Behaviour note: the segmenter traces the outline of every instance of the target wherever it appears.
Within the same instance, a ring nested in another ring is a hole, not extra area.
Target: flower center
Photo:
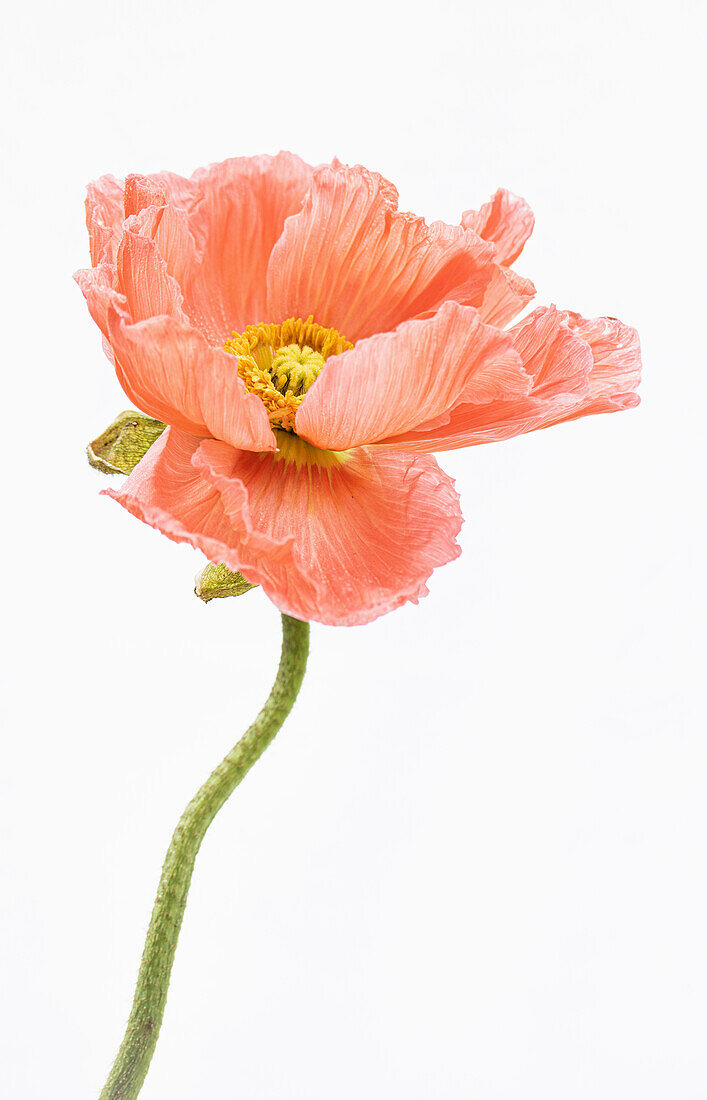
[[[249,391],[254,393],[263,401],[273,428],[293,433],[296,411],[330,355],[335,355],[354,346],[334,329],[316,325],[311,316],[306,320],[291,318],[280,324],[260,324],[247,327],[243,333],[236,333],[224,343],[225,350],[238,358],[238,373]]]
[[[293,343],[281,348],[274,354],[271,375],[274,385],[283,395],[290,393],[294,396],[304,395],[315,380],[325,361],[321,353],[306,345],[301,348],[299,344]]]

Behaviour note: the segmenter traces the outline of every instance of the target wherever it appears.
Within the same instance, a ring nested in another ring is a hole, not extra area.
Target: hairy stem
[[[132,1007],[125,1036],[99,1100],[133,1100],[139,1094],[152,1058],[161,1026],[173,962],[196,857],[206,832],[214,817],[275,736],[292,708],[303,680],[309,649],[309,625],[282,614],[283,637],[280,663],[270,695],[255,721],[206,781],[188,805],[176,827],[164,863],[144,948]]]

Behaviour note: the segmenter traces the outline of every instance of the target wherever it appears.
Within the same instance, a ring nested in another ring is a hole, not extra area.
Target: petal
[[[229,568],[242,571],[249,580],[259,583],[279,609],[296,617],[336,625],[358,625],[427,594],[426,581],[434,568],[455,558],[461,552],[456,540],[462,520],[454,484],[430,457],[367,449],[353,451],[344,463],[327,466],[289,461],[280,454],[264,457],[234,450],[214,441],[205,441],[196,453],[194,464],[218,491],[237,538],[231,553],[222,559]],[[283,552],[289,547],[290,561],[275,563],[264,539],[271,541]]]
[[[589,415],[626,410],[637,406],[641,402],[636,392],[641,379],[641,360],[640,343],[637,331],[614,318],[604,317],[588,320],[575,313],[569,312],[559,315],[571,328],[586,341],[590,348],[593,362],[588,382],[588,390],[581,400],[574,402],[569,410],[563,409],[548,413],[539,427],[543,427]]]
[[[126,177],[124,188],[124,212],[125,218],[137,214],[142,210],[150,206],[164,207],[167,202],[167,195],[166,188],[156,181],[148,177],[136,174],[131,174]]]
[[[177,542],[187,542],[201,550],[213,561],[224,561],[231,553],[235,535],[217,490],[191,463],[203,440],[199,437],[168,427],[135,468],[119,490],[104,490],[105,494],[115,499],[133,514]],[[267,550],[276,558],[279,549],[274,545]]]
[[[187,310],[193,322],[199,326],[211,342],[220,346],[233,330],[240,330],[251,324],[269,320],[266,307],[266,272],[271,251],[282,231],[286,218],[300,209],[313,170],[295,155],[282,152],[274,157],[235,158],[196,172],[193,181],[197,197],[189,217],[190,230],[203,249],[199,263],[194,266],[183,286]]]
[[[493,242],[496,246],[498,262],[505,266],[512,264],[520,254],[534,227],[534,215],[526,201],[522,198],[505,189],[498,189],[490,201],[482,206],[479,211],[468,210],[462,216],[462,226],[473,230],[486,240]]]
[[[171,172],[164,171],[148,175],[131,173],[126,178],[123,187],[123,211],[125,219],[150,206],[163,206],[168,205],[181,212],[189,212],[194,208],[199,196],[198,186],[193,178],[186,178]]]
[[[126,227],[133,231],[154,241],[156,247],[165,264],[167,273],[174,278],[179,285],[182,299],[183,295],[182,287],[188,284],[190,271],[196,265],[201,254],[193,235],[188,214],[177,207],[168,204],[162,207],[152,206],[144,208],[137,214],[127,220]]]
[[[429,320],[403,322],[395,331],[362,340],[353,349],[330,358],[296,414],[297,433],[319,448],[342,450],[394,436],[444,413],[460,400],[488,401],[506,394],[527,393],[531,384],[512,345],[511,336],[480,322],[477,310],[449,301]]]
[[[193,178],[186,178],[175,173],[167,171],[162,171],[150,175],[146,178],[164,190],[170,205],[181,210],[192,210],[198,198],[198,187]]]
[[[543,404],[533,397],[482,404],[464,403],[455,407],[443,423],[436,422],[420,426],[415,430],[386,440],[386,445],[402,448],[411,452],[438,452],[498,441],[528,432],[542,425],[543,414],[551,407],[549,403]],[[566,412],[571,406],[570,402],[558,407]]]
[[[553,308],[537,310],[510,332],[526,370],[533,378],[533,388],[528,396],[484,404],[459,403],[445,421],[422,426],[385,443],[414,451],[440,451],[497,441],[587,415],[617,411],[633,407],[640,402],[635,392],[640,376],[640,349],[636,331],[609,317],[586,321],[577,314],[560,313]]]
[[[135,219],[129,218],[126,224],[117,253],[116,268],[116,288],[124,295],[129,313],[134,322],[162,315],[171,316],[186,322],[186,317],[183,307],[183,295],[175,278],[169,273],[167,265],[154,240],[139,231],[140,226],[135,224]]]
[[[641,376],[641,358],[640,343],[637,331],[614,318],[604,317],[588,320],[573,312],[561,313],[562,319],[590,345],[593,359],[593,365],[589,381],[590,393],[596,397],[632,393],[638,388]]]
[[[272,252],[268,272],[269,317],[276,319],[313,316],[317,323],[335,328],[351,341],[395,328],[401,322],[436,310],[448,298],[467,305],[480,305],[493,273],[495,249],[473,232],[438,222],[428,226],[422,219],[397,211],[397,193],[391,182],[361,167],[335,166],[317,169],[301,212],[287,221],[283,233]]]
[[[589,378],[593,365],[592,353],[588,343],[565,323],[563,317],[554,307],[537,309],[511,330],[515,346],[521,357],[524,366],[533,379],[532,394],[536,397],[549,397],[553,395],[587,391]]]
[[[194,185],[189,181],[163,174],[159,176],[148,177],[132,175],[127,177],[125,185],[125,202],[126,222],[124,227],[154,241],[160,255],[165,262],[167,272],[181,285],[187,282],[189,272],[201,255],[202,250],[198,249],[190,223],[189,208],[184,205],[183,199],[184,189],[179,189],[175,180],[194,189]],[[177,199],[171,198],[176,193]]]
[[[216,437],[239,447],[262,451],[275,449],[275,441],[264,406],[257,396],[247,392],[236,371],[234,358],[224,351],[209,346],[202,335],[173,317],[157,316],[132,324],[128,316],[111,305],[108,310],[108,328],[118,379],[125,392],[137,407],[149,415],[195,435]]]
[[[462,521],[454,485],[431,457],[370,450],[355,451],[346,464],[329,469],[284,460],[281,456],[257,456],[212,440],[204,441],[171,428],[162,434],[120,489],[105,491],[133,514],[177,542],[187,542],[263,588],[279,609],[298,618],[338,625],[358,625],[427,594],[426,581],[434,568],[456,558],[461,552],[456,540]]]
[[[86,212],[86,221],[89,237],[91,260],[94,267],[104,261],[113,262],[120,238],[119,229],[124,217],[123,198],[123,184],[110,174],[88,184],[85,204]]]
[[[127,304],[124,296],[115,289],[115,268],[113,264],[107,263],[102,263],[93,268],[82,269],[74,273],[74,277],[86,300],[90,314],[102,332],[104,339],[108,340],[108,310],[111,305],[118,309],[127,309]]]
[[[536,290],[531,280],[521,277],[511,269],[496,265],[492,278],[485,292],[479,311],[482,320],[498,327],[502,327],[509,323],[535,296]]]

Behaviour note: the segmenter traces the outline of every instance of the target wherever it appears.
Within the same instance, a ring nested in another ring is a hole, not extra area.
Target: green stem
[[[208,827],[221,807],[273,739],[293,707],[303,679],[309,650],[309,625],[282,614],[283,637],[280,663],[272,690],[259,715],[240,740],[213,772],[186,808],[174,832],[164,863],[148,931],[126,1034],[99,1100],[133,1100],[139,1094],[154,1052],[162,1021],[171,971],[196,857]]]

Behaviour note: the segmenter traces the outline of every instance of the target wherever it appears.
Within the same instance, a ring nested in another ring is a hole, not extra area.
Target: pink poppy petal
[[[103,493],[116,500],[129,511],[176,542],[187,542],[204,552],[211,560],[232,565],[237,570],[233,553],[241,537],[233,528],[218,491],[192,461],[203,441],[201,437],[185,433],[174,428],[167,428],[135,468],[120,489],[107,489]],[[277,564],[286,564],[291,558],[290,546],[292,538],[277,542],[255,534],[255,542],[258,551]],[[225,452],[235,455],[233,449],[220,443]]]
[[[194,185],[189,181],[163,173],[161,177],[127,176],[125,184],[125,205],[126,221],[124,227],[154,241],[159,253],[165,262],[167,272],[181,285],[186,282],[188,273],[198,258],[196,244],[190,225],[189,207],[185,208],[183,201],[184,189],[175,184],[175,180],[191,187],[193,196]],[[171,198],[176,189],[176,202]]]
[[[566,312],[559,316],[589,344],[593,359],[593,365],[589,381],[590,394],[597,397],[631,393],[637,389],[641,379],[641,358],[640,343],[637,331],[614,318],[604,317],[588,320],[573,312]]]
[[[118,379],[126,393],[139,409],[184,431],[203,436],[213,436],[239,447],[261,451],[273,450],[276,444],[264,405],[256,395],[247,392],[237,373],[234,358],[223,350],[210,347],[200,333],[171,316],[158,316],[134,323],[122,312],[110,305],[108,312],[108,328]]]
[[[404,322],[394,331],[362,340],[352,349],[329,359],[296,414],[297,433],[319,448],[341,450],[385,439],[445,413],[460,400],[487,401],[504,396],[528,392],[531,384],[509,335],[480,322],[477,310],[449,301],[429,320]]]
[[[567,410],[572,406],[570,402],[543,403],[532,397],[527,397],[479,405],[474,403],[462,403],[454,408],[442,424],[438,421],[421,425],[417,429],[386,440],[386,445],[402,448],[411,452],[437,452],[463,448],[483,443],[497,442],[532,430],[542,425],[543,416],[551,408]]]
[[[479,307],[493,273],[495,249],[473,232],[436,222],[429,226],[421,218],[397,211],[397,193],[391,182],[361,167],[335,166],[316,169],[302,211],[288,220],[270,258],[268,270],[268,316],[278,320],[291,316],[308,317],[311,313],[318,324],[334,328],[351,341],[393,329],[403,321],[434,311],[447,299]]]
[[[576,313],[566,312],[559,315],[589,346],[593,361],[586,394],[572,403],[569,410],[561,407],[547,412],[540,427],[571,420],[590,415],[621,411],[635,407],[641,402],[636,392],[641,380],[641,357],[639,337],[637,331],[614,318],[604,317],[588,320]]]
[[[482,321],[502,328],[516,317],[535,295],[536,291],[532,281],[519,275],[511,269],[496,265],[492,278],[485,292],[479,311]]]
[[[366,448],[353,451],[343,464],[327,467],[287,460],[280,454],[262,457],[244,452],[237,453],[215,441],[205,441],[194,456],[194,464],[220,493],[224,509],[241,541],[228,557],[220,556],[230,568],[239,568],[249,580],[260,583],[279,609],[296,617],[336,625],[358,625],[427,594],[426,582],[433,569],[457,557],[461,551],[455,540],[462,522],[458,499],[451,480],[432,458]],[[268,547],[273,544],[280,546],[294,534],[290,564],[276,564]],[[255,541],[254,535],[268,540],[263,551]]]
[[[484,404],[459,403],[447,417],[385,442],[412,451],[441,451],[497,441],[583,416],[632,408],[640,402],[635,390],[640,380],[640,348],[636,331],[612,318],[600,318],[588,321],[576,314],[559,312],[554,308],[537,310],[510,332],[525,368],[533,380],[533,389],[528,396]]]
[[[469,210],[462,215],[462,226],[473,230],[486,240],[493,242],[496,246],[498,262],[505,266],[512,264],[520,254],[534,227],[534,215],[526,201],[522,198],[503,188],[497,190],[492,199],[477,211]]]
[[[367,622],[384,613],[427,594],[426,582],[433,569],[459,556],[456,538],[462,522],[457,495],[451,481],[432,458],[364,449],[353,454],[346,465],[328,470],[286,461],[282,457],[259,456],[168,428],[150,449],[120,489],[104,491],[133,514],[177,542],[187,542],[203,551],[212,561],[221,562],[260,584],[280,610],[304,620],[312,619],[335,625],[354,625]]]
[[[139,321],[162,315],[171,316],[186,322],[186,315],[183,308],[183,295],[175,278],[169,273],[167,265],[154,240],[138,231],[134,218],[129,218],[125,225],[116,260],[116,287],[125,297],[128,311],[133,321]]]
[[[167,203],[167,192],[165,187],[150,177],[130,173],[125,179],[124,188],[124,215],[126,219],[132,215],[136,215],[145,208],[151,206],[164,207]]]
[[[149,181],[162,189],[166,194],[168,203],[175,208],[188,211],[192,209],[198,198],[198,187],[193,178],[186,178],[175,173],[166,171],[151,174],[146,177]]]
[[[586,341],[569,327],[555,307],[543,307],[536,310],[510,330],[515,346],[521,357],[524,367],[533,379],[532,394],[537,397],[548,397],[553,395],[587,391],[593,364],[591,349]]]
[[[110,305],[119,310],[127,310],[127,304],[125,296],[115,289],[115,268],[113,264],[107,263],[101,263],[94,268],[82,269],[74,273],[74,278],[84,295],[91,316],[102,332],[104,339],[108,339],[108,312]]]
[[[312,169],[296,156],[282,152],[273,157],[235,158],[196,172],[192,178],[196,196],[189,218],[190,229],[203,251],[199,263],[194,266],[183,287],[188,315],[212,343],[221,346],[233,330],[242,331],[247,325],[273,319],[267,314],[266,273],[271,250],[282,232],[286,218],[299,210],[310,181]]]
[[[200,253],[192,233],[188,213],[177,207],[168,204],[161,207],[153,205],[143,208],[135,215],[127,219],[124,228],[130,231],[154,241],[157,251],[164,261],[166,273],[177,281],[182,302],[184,297],[182,288],[188,284],[190,273],[198,261]],[[188,303],[183,307],[188,310]]]
[[[102,262],[113,262],[120,238],[119,230],[124,216],[122,182],[110,175],[106,175],[88,184],[85,205],[91,260],[94,267]]]

